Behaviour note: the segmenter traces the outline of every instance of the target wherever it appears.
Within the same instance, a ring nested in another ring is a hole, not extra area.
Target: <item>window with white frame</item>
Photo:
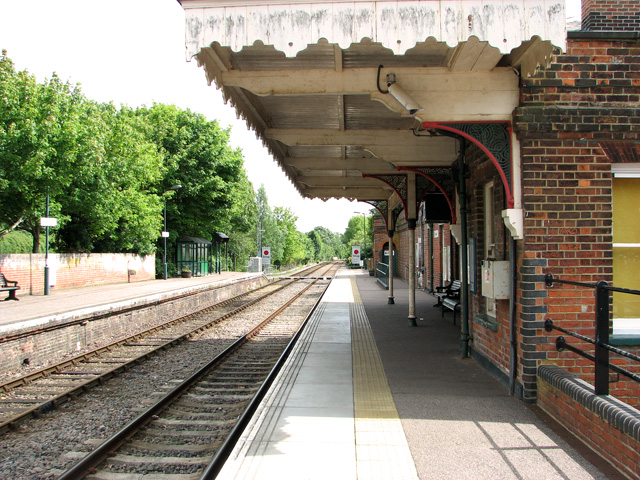
[[[640,269],[640,164],[613,164],[612,168],[613,178],[613,284],[617,287],[640,290],[640,277],[638,273]],[[640,335],[640,296],[613,292],[613,335],[629,334]]]

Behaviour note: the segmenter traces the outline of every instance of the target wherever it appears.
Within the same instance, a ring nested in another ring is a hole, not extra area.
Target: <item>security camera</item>
[[[420,110],[422,110],[422,107],[403,89],[396,83],[390,81],[387,85],[389,93],[408,111],[410,115],[414,116]],[[389,80],[389,75],[386,79]],[[395,81],[395,75],[394,78]]]

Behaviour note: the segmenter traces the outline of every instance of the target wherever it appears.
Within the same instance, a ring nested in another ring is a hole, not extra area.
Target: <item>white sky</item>
[[[64,80],[80,84],[84,94],[93,100],[133,106],[150,105],[154,102],[172,104],[204,114],[210,120],[217,119],[223,127],[232,126],[231,144],[243,150],[248,177],[256,190],[264,183],[270,205],[290,208],[298,217],[297,228],[305,233],[317,226],[324,226],[335,232],[343,233],[350,218],[357,212],[369,211],[369,204],[339,200],[326,201],[303,199],[243,121],[236,119],[234,108],[223,103],[221,93],[206,84],[204,73],[195,62],[186,62],[184,42],[184,11],[176,0],[0,0],[0,49],[6,49],[19,70],[27,69],[41,81],[55,72]],[[579,0],[567,0],[567,17],[580,17]]]

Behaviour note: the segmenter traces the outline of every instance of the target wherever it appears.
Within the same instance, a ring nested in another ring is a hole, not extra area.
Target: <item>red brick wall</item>
[[[640,2],[637,0],[582,0],[582,29],[590,31],[640,31]]]
[[[587,392],[575,387],[571,392],[566,392],[539,377],[538,406],[571,432],[583,442],[606,458],[612,464],[630,478],[640,478],[640,443],[634,438],[615,426],[608,417],[616,417],[617,405],[604,397],[600,405],[594,404],[601,413],[597,414],[585,406],[589,401],[578,401],[588,396]],[[624,413],[624,409],[620,408],[620,413]],[[629,414],[630,419],[634,418]]]
[[[467,166],[472,175],[467,183],[468,201],[468,239],[476,239],[476,264],[475,264],[477,292],[469,294],[469,326],[474,351],[479,353],[505,374],[509,371],[510,349],[510,321],[509,300],[496,300],[496,319],[486,317],[486,303],[492,300],[482,296],[482,261],[486,260],[485,235],[485,222],[484,189],[487,184],[493,184],[493,215],[491,222],[493,228],[492,249],[489,255],[494,260],[502,261],[510,259],[506,239],[508,235],[500,212],[506,208],[503,185],[496,167],[480,149],[474,145],[467,147]]]
[[[50,254],[48,260],[50,272],[50,284],[53,289],[60,289],[97,284],[144,281],[155,278],[155,254],[144,257],[131,254]],[[44,293],[44,276],[45,254],[1,254],[0,259],[0,271],[10,280],[16,280],[21,288],[17,293],[21,295],[32,294],[36,295]],[[135,270],[135,275],[128,275],[129,270]]]
[[[43,366],[113,342],[118,339],[193,313],[214,304],[262,285],[265,277],[261,276],[238,280],[222,287],[215,285],[204,285],[188,292],[171,292],[154,297],[152,302],[147,304],[138,299],[96,308],[93,312],[80,315],[76,312],[68,315],[59,315],[46,326],[60,326],[52,329],[42,328],[39,334],[20,335],[21,331],[12,331],[0,345],[0,374],[21,372],[24,366],[23,362],[28,361],[31,368]],[[25,327],[24,331],[34,327]]]
[[[539,360],[550,359],[570,371],[589,377],[593,367],[570,352],[557,353],[554,342],[555,336],[544,333],[544,319],[549,318],[561,326],[592,336],[594,319],[593,290],[564,286],[546,289],[542,274],[551,273],[562,279],[593,283],[599,280],[612,281],[612,185],[611,162],[626,159],[607,155],[613,145],[629,145],[640,140],[640,122],[637,115],[640,96],[640,44],[623,40],[597,40],[570,37],[567,53],[555,57],[550,67],[530,78],[522,80],[521,105],[514,114],[515,130],[521,142],[522,183],[525,235],[518,279],[519,350],[523,352],[519,375],[525,385],[525,398],[535,398],[535,375]]]

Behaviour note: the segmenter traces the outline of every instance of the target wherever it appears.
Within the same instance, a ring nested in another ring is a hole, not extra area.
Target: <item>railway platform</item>
[[[620,479],[625,478],[560,432],[552,421],[514,397],[472,359],[460,359],[460,328],[452,325],[450,311],[442,320],[440,310],[432,307],[436,299],[424,291],[416,291],[417,327],[407,327],[408,286],[403,280],[394,282],[395,305],[387,304],[387,292],[365,271],[342,269],[331,285],[296,346],[217,478],[222,479],[290,480],[319,479],[351,480],[396,479]],[[220,285],[242,281],[248,274],[224,273],[216,276],[91,287],[54,292],[49,296],[22,296],[20,302],[3,302],[0,306],[0,330],[37,323],[51,316],[73,316],[75,312],[104,311],[122,303],[151,302],[156,298],[199,290],[216,281]]]
[[[388,305],[386,293],[369,274],[343,269],[332,283],[306,330],[219,474],[218,479],[290,480],[313,479],[502,479],[592,479],[623,478],[591,453],[577,445],[532,407],[509,395],[507,389],[487,373],[473,359],[460,359],[460,332],[447,315],[443,321],[439,309],[433,308],[434,297],[425,292],[416,292],[418,327],[407,327],[406,308],[408,301],[407,283],[395,281],[396,305]]]
[[[118,305],[157,301],[160,298],[182,292],[189,292],[212,285],[221,287],[240,280],[262,275],[258,273],[223,272],[219,274],[187,278],[172,278],[165,280],[152,280],[140,282],[108,284],[58,290],[52,290],[50,295],[19,295],[19,301],[0,302],[0,336],[14,330],[31,326],[35,327],[59,318],[74,317],[92,312],[100,312],[104,310],[112,310]]]

